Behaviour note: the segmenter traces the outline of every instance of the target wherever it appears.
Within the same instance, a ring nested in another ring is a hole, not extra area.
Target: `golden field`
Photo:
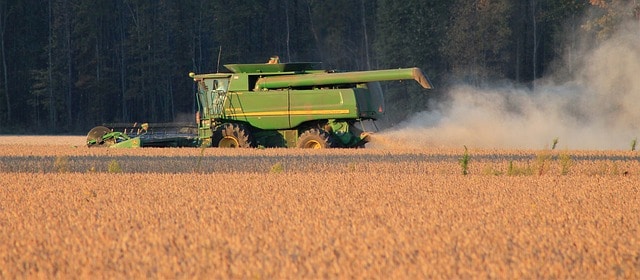
[[[59,143],[42,136],[16,143],[0,136],[0,279],[33,278],[180,278],[266,279],[317,278],[455,278],[536,278],[640,279],[640,162],[636,151],[468,150],[468,175],[463,175],[464,148],[399,150],[391,149],[330,150],[312,151],[290,149],[244,150],[200,149],[87,149],[80,144],[68,144],[71,137]]]

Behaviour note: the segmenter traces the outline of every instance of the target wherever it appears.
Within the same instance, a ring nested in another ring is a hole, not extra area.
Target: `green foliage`
[[[357,170],[356,166],[357,168],[357,163],[353,162],[351,162],[347,164],[347,171],[350,172],[355,172]]]
[[[480,82],[492,77],[502,77],[510,57],[505,54],[510,46],[512,28],[509,23],[512,12],[511,2],[507,0],[487,1],[476,1],[456,0],[451,8],[454,16],[448,26],[441,51],[450,63],[454,74],[467,78],[471,81]]]
[[[549,163],[552,158],[551,154],[546,150],[544,150],[536,154],[535,161],[535,165],[537,173],[540,176],[545,174],[549,169],[550,168]]]
[[[551,165],[553,157],[549,150],[543,150],[536,154],[533,165],[528,164],[524,166],[520,166],[516,165],[513,161],[509,161],[508,168],[506,174],[509,176],[529,176],[534,174],[534,170],[536,175],[541,176],[549,172],[551,168]],[[570,155],[566,153],[560,153],[557,157],[557,161],[560,167],[560,175],[567,175],[573,165],[573,161]]]
[[[615,161],[611,161],[607,160],[609,161],[604,161],[598,162],[595,169],[591,170],[589,174],[592,175],[602,176],[611,175],[618,176],[625,173],[621,172],[617,162]]]
[[[433,1],[411,0],[400,1],[390,0],[378,0],[375,19],[376,35],[374,45],[376,57],[381,67],[390,68],[413,66],[418,66],[438,74],[443,66],[438,63],[442,58],[440,51],[445,33],[447,20],[449,20],[451,1]]]
[[[462,157],[462,158],[459,159],[459,162],[462,168],[462,174],[464,175],[468,175],[468,165],[470,160],[470,156],[468,152],[468,150],[466,146],[464,146],[464,153]]]
[[[542,72],[564,48],[557,41],[568,32],[560,27],[570,18],[580,19],[588,3],[584,0],[532,1],[500,0],[490,1],[442,0],[300,1],[296,0],[206,1],[202,0],[164,1],[117,0],[111,1],[37,1],[5,0],[0,5],[0,40],[4,49],[0,60],[0,130],[14,125],[36,133],[51,132],[81,131],[98,123],[147,121],[152,122],[181,121],[194,113],[193,82],[185,75],[190,71],[201,73],[221,71],[224,64],[265,62],[270,55],[279,54],[282,61],[321,61],[326,69],[355,70],[406,67],[421,67],[437,86],[444,88],[447,81],[468,74],[476,81],[493,76],[527,82],[533,79],[532,66],[536,65]],[[430,98],[405,83],[391,83],[388,100],[403,104],[399,112],[423,110]],[[572,32],[611,33],[616,22],[633,14],[613,6],[609,9],[596,9],[598,19],[586,25],[591,31],[577,28]],[[19,118],[17,112],[29,112],[29,118]],[[532,32],[534,23],[538,25],[535,41]],[[535,48],[540,55],[534,59],[531,53]],[[535,14],[531,16],[531,4],[535,5]]]
[[[411,0],[400,1],[390,0],[377,0],[376,10],[371,26],[375,27],[375,36],[372,40],[372,65],[377,68],[395,68],[416,66],[421,68],[425,73],[436,85],[436,92],[439,87],[444,87],[444,81],[449,63],[441,51],[444,41],[447,24],[450,20],[450,13],[451,1],[433,1]],[[429,103],[430,96],[424,94],[423,90],[410,83],[390,82],[383,84],[385,93],[386,101],[395,105],[386,107],[390,122],[402,121],[410,113],[423,110]]]
[[[108,172],[111,173],[122,173],[122,169],[119,163],[114,159],[115,160],[110,161],[109,165],[108,166]]]
[[[559,137],[558,139],[557,137],[553,139],[552,144],[551,150],[554,150],[556,147],[558,143],[559,139]]]
[[[504,174],[505,173],[493,167],[489,166],[488,166],[483,169],[483,174],[485,175],[500,176]]]
[[[273,173],[280,173],[284,172],[284,167],[282,163],[280,162],[278,162],[271,166],[270,172]]]
[[[608,4],[601,4],[605,1],[590,1],[594,8],[590,10],[590,18],[584,25],[585,30],[594,34],[597,40],[603,41],[611,37],[619,26],[621,22],[627,21],[632,19],[637,20],[638,15],[640,8],[640,4],[636,1],[612,0],[614,1],[606,1]],[[634,2],[633,6],[630,2]]]
[[[615,161],[613,161],[612,164],[611,169],[610,167],[611,173],[609,174],[613,175],[617,175],[616,176],[621,174],[620,170],[619,169],[618,163]]]
[[[631,151],[635,151],[636,149],[637,142],[637,138],[634,138],[631,142]]]
[[[71,171],[71,167],[70,160],[68,156],[57,156],[55,160],[53,165],[53,169],[55,172],[62,173],[66,173]]]
[[[533,172],[532,168],[528,165],[523,167],[521,166],[516,165],[513,161],[509,161],[509,163],[507,171],[507,175],[510,176],[529,176],[533,174]]]
[[[309,15],[310,34],[299,34],[310,39],[313,38],[323,61],[329,68],[344,69],[353,69],[362,70],[370,67],[370,62],[366,56],[371,45],[364,41],[367,40],[371,30],[364,30],[364,26],[374,27],[375,13],[370,13],[374,8],[376,4],[371,1],[346,1],[309,1],[309,9],[314,12]]]
[[[569,172],[569,170],[573,164],[573,161],[570,155],[566,153],[560,153],[558,156],[558,160],[560,164],[561,170],[561,175],[567,175]]]

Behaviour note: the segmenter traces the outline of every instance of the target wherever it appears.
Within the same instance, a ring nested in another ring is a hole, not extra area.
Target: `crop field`
[[[416,279],[433,278],[456,279],[479,278],[536,279],[543,278],[640,279],[640,155],[636,151],[500,150],[454,148],[396,149],[380,145],[365,149],[346,150],[150,148],[128,149],[84,148],[84,137],[4,137],[0,138],[0,279],[47,278],[195,278],[232,279],[351,278]]]

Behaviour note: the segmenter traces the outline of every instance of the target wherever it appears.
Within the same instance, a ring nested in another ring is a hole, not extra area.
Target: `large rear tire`
[[[312,128],[302,133],[298,139],[297,144],[297,148],[314,149],[322,149],[329,148],[333,147],[333,142],[330,135],[326,131],[314,128]]]
[[[229,148],[249,148],[252,146],[249,131],[241,125],[235,124],[223,124],[216,129],[213,133],[212,138],[212,147]]]

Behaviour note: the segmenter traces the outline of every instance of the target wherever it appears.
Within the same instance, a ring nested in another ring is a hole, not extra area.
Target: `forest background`
[[[280,55],[281,62],[320,61],[325,69],[362,70],[420,66],[437,87],[428,94],[410,83],[386,83],[387,103],[391,122],[402,120],[413,112],[427,110],[433,100],[445,95],[449,86],[461,83],[476,85],[506,81],[530,87],[562,58],[576,60],[584,41],[595,45],[614,33],[618,23],[628,20],[640,20],[640,0],[452,0],[252,0],[240,1],[218,0],[120,0],[104,1],[82,0],[0,0],[0,133],[83,133],[95,125],[113,122],[158,122],[191,121],[196,110],[193,81],[187,76],[189,72],[202,73],[224,71],[223,64],[266,62],[271,55]]]

